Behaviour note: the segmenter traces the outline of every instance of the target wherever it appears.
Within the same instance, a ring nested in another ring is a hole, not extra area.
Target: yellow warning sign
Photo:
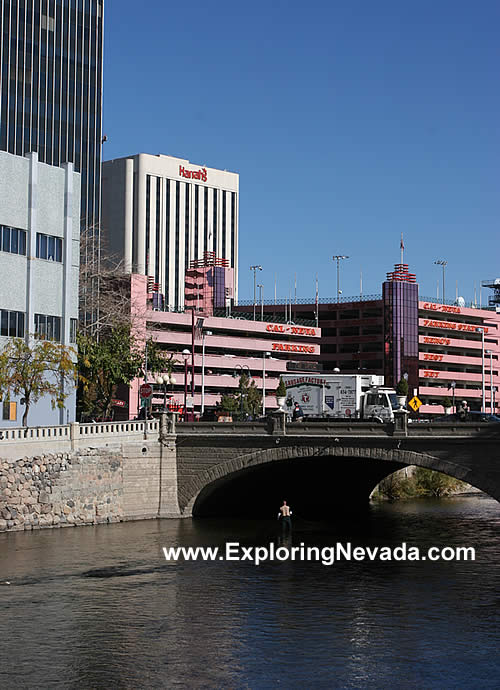
[[[416,396],[414,396],[408,403],[411,408],[416,412],[420,407],[422,404],[421,400]]]

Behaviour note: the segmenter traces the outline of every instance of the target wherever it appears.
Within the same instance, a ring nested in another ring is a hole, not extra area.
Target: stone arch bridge
[[[0,508],[10,508],[15,483],[24,479],[32,488],[24,466],[36,468],[37,457],[44,456],[43,465],[57,466],[62,453],[74,468],[55,479],[59,493],[75,501],[85,494],[87,510],[95,503],[97,515],[101,507],[97,497],[93,502],[94,474],[103,483],[105,476],[113,476],[109,488],[116,499],[118,520],[224,514],[272,514],[278,501],[284,498],[300,504],[305,513],[353,508],[368,504],[368,497],[379,481],[399,469],[412,465],[433,469],[468,483],[500,501],[500,425],[444,423],[406,424],[404,416],[389,425],[356,421],[285,423],[275,419],[269,426],[264,423],[176,423],[165,415],[162,420],[66,426],[2,431],[0,442],[0,499]],[[50,480],[46,487],[40,477],[34,478],[43,491],[53,496],[56,492]],[[99,456],[97,473],[92,470],[95,452]],[[16,494],[16,501],[22,502],[21,489]]]
[[[277,490],[282,487],[299,495],[307,494],[310,510],[319,505],[328,510],[331,502],[342,506],[366,503],[371,492],[382,479],[399,469],[413,465],[438,471],[468,483],[500,501],[500,430],[491,425],[417,424],[397,430],[391,425],[360,423],[316,423],[289,424],[285,429],[274,429],[272,433],[264,433],[261,425],[243,424],[179,424],[175,436],[178,504],[180,514],[186,516],[215,512],[225,494],[231,493],[238,481],[239,489],[232,504],[234,509],[242,499],[248,501],[250,510],[266,496],[269,483],[274,502],[283,497]]]

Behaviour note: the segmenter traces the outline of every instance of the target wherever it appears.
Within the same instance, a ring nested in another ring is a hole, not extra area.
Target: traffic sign
[[[416,396],[414,396],[408,403],[411,408],[412,408],[416,413],[422,404],[421,400]]]
[[[140,387],[140,393],[141,397],[146,399],[152,396],[153,390],[151,385],[146,383],[147,384],[142,384]]]

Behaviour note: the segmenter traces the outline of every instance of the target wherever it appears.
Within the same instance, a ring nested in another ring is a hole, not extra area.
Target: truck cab
[[[395,390],[391,388],[375,386],[369,389],[361,396],[361,404],[360,415],[361,419],[377,419],[381,421],[394,421],[394,410],[399,409]]]

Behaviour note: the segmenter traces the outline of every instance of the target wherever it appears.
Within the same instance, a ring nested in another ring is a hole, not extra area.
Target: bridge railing
[[[96,445],[116,444],[128,440],[153,437],[159,433],[160,421],[155,420],[81,424],[73,423],[67,425],[14,428],[8,428],[0,429],[0,458],[8,459],[25,455],[33,456],[48,453],[59,453]]]

